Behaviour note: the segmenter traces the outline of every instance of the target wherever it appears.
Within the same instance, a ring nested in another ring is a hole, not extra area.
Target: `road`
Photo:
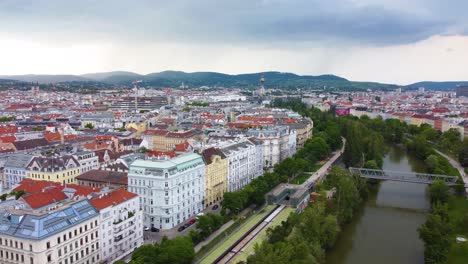
[[[306,188],[308,188],[313,184],[319,179],[323,178],[327,173],[329,169],[333,164],[344,152],[345,147],[346,143],[346,139],[342,137],[343,143],[343,145],[341,149],[335,152],[333,156],[317,171],[306,181],[301,185],[308,187]]]
[[[453,167],[457,168],[457,169],[462,177],[464,183],[466,188],[465,189],[465,190],[468,195],[468,176],[466,175],[464,167],[459,164],[460,163],[449,156],[443,153],[436,149],[435,150],[436,152],[448,160]]]

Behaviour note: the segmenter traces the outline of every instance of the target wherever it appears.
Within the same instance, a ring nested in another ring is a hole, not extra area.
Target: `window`
[[[62,254],[61,253],[61,249],[59,249],[58,251],[58,255],[60,258]]]
[[[50,242],[47,242],[46,245],[47,249],[50,249]]]
[[[34,264],[34,260],[33,257],[30,257],[30,263],[33,264]]]
[[[47,261],[50,262],[52,261],[51,255],[47,255]]]
[[[59,236],[57,239],[57,244],[60,244],[61,240],[61,238]]]

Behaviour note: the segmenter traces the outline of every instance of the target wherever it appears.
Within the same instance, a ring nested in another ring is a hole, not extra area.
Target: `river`
[[[372,194],[361,209],[355,215],[352,222],[344,226],[333,249],[327,252],[327,264],[413,264],[424,263],[423,244],[418,235],[417,228],[424,223],[426,215],[430,207],[429,201],[426,193],[427,189],[426,185],[410,183],[383,181],[378,191]],[[383,170],[425,172],[426,168],[423,162],[399,148],[394,146],[390,146],[389,153],[384,157]]]

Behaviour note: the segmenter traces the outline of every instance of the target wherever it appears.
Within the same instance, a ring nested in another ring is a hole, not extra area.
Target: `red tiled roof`
[[[29,179],[24,179],[17,188],[14,189],[14,191],[22,190],[27,193],[22,198],[31,208],[35,209],[66,199],[67,197],[63,192],[63,188],[71,188],[76,190],[75,196],[86,196],[93,192],[97,192],[101,189],[97,188],[86,187],[73,184],[69,184],[63,185],[59,183],[47,181],[37,181]]]
[[[2,136],[4,137],[0,137],[0,142],[3,143],[12,143],[16,141],[16,137],[14,136]]]
[[[186,141],[180,144],[176,144],[175,147],[175,151],[187,151],[188,149],[191,145]]]
[[[124,172],[113,171],[103,170],[91,170],[89,171],[84,173],[76,177],[76,180],[92,181],[97,182],[102,182],[115,184],[126,185],[128,184],[128,173]]]
[[[90,200],[90,202],[97,210],[101,210],[110,206],[116,205],[126,201],[133,198],[137,196],[137,194],[132,193],[122,188],[106,194],[100,197]]]
[[[174,151],[166,151],[168,152],[162,151],[150,151],[145,154],[149,157],[157,156],[156,157],[164,156],[167,156],[171,158],[178,156]]]
[[[18,133],[18,128],[15,126],[10,125],[8,126],[0,126],[0,134],[7,134]]]

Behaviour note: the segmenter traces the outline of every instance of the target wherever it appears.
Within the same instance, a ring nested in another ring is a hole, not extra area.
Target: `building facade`
[[[221,152],[227,157],[229,163],[228,174],[228,192],[237,191],[243,188],[248,184],[255,178],[260,175],[257,175],[258,171],[257,162],[257,149],[256,145],[247,139],[240,140],[241,141],[220,147]]]
[[[143,244],[143,217],[138,198],[136,194],[128,192],[124,189],[119,189],[111,192],[107,189],[103,189],[97,198],[92,199],[90,202],[100,212],[100,221],[99,231],[101,235],[100,240],[100,245],[101,263],[112,263],[128,255]]]
[[[78,199],[63,204],[59,207],[51,207],[46,210],[36,211],[23,209],[7,208],[4,210],[8,213],[0,216],[0,263],[12,263],[41,264],[46,263],[69,264],[73,263],[86,264],[99,263],[101,259],[99,252],[99,215],[87,199]]]
[[[63,156],[59,157],[34,157],[27,166],[27,173],[26,171],[27,178],[34,180],[43,180],[62,183],[67,183],[72,184],[76,182],[75,178],[81,173],[80,164],[73,156]]]
[[[209,206],[223,198],[223,194],[227,191],[228,185],[228,171],[229,165],[228,160],[224,154],[220,150],[216,148],[210,148],[203,150],[202,154],[205,164],[205,197],[204,202],[205,206]]]
[[[84,173],[91,170],[98,169],[99,167],[99,159],[95,152],[89,151],[85,151],[81,152],[78,152],[73,155],[80,165],[80,174]]]
[[[9,189],[15,185],[21,182],[27,175],[27,166],[34,157],[34,156],[27,154],[11,154],[7,159],[5,163],[4,172],[4,188]]]
[[[129,181],[129,191],[138,194],[140,198],[140,204],[143,209],[144,221],[145,226],[154,227],[161,229],[170,229],[192,217],[203,210],[204,187],[205,177],[205,165],[201,156],[194,153],[186,154],[167,160],[136,160],[130,166],[128,177]]]

